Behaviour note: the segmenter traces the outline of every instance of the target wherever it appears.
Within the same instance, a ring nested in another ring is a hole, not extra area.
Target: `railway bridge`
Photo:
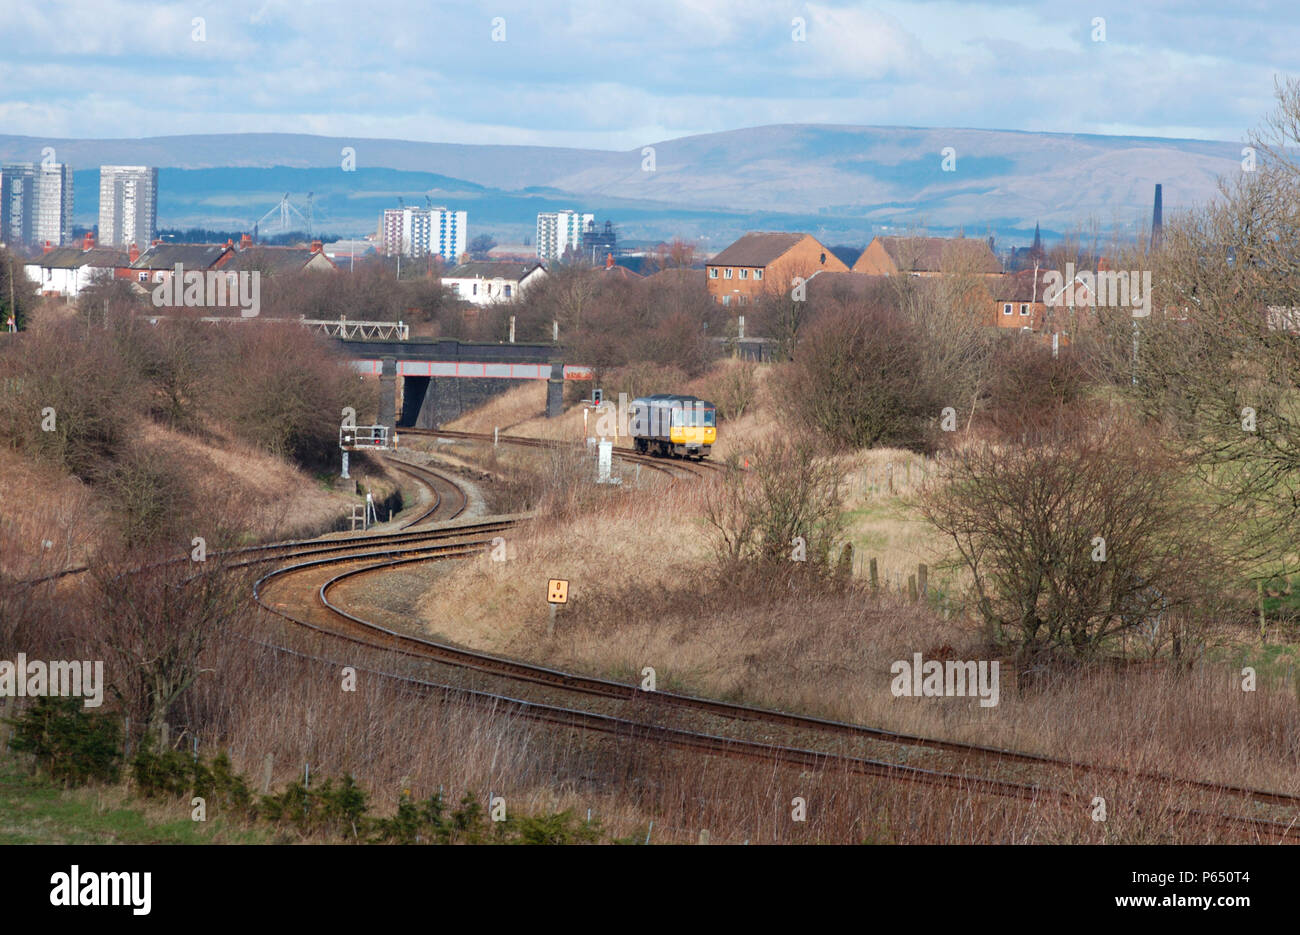
[[[564,347],[549,343],[503,343],[465,342],[451,338],[379,339],[347,339],[337,340],[360,373],[379,375],[381,391],[378,421],[392,429],[400,427],[436,428],[522,381],[543,380],[547,383],[546,416],[551,419],[562,413],[563,387],[567,380],[592,380],[591,368],[564,364]],[[401,412],[397,407],[399,378],[401,382]]]

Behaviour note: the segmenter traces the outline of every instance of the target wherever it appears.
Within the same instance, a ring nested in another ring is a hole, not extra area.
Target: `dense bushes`
[[[887,306],[871,305],[835,309],[808,327],[776,389],[788,419],[841,447],[862,448],[886,445],[925,451],[933,447],[942,408],[954,402],[946,398],[927,358],[925,338],[918,328]]]
[[[193,528],[193,513],[203,510],[197,476],[178,451],[149,432],[149,423],[208,437],[231,435],[309,468],[331,463],[336,455],[338,426],[343,406],[353,406],[364,419],[376,406],[376,386],[365,382],[319,338],[294,325],[243,324],[222,328],[186,319],[150,323],[127,309],[98,319],[40,323],[0,344],[0,371],[5,375],[0,400],[0,422],[9,428],[1,444],[53,465],[96,487],[104,496],[125,543],[136,548],[176,536],[179,527]]]
[[[203,800],[204,819],[219,817],[267,824],[277,831],[301,836],[369,843],[433,844],[486,843],[546,844],[593,843],[601,838],[600,822],[583,823],[569,811],[494,820],[470,791],[463,796],[458,807],[449,812],[440,792],[418,804],[404,793],[393,816],[372,815],[370,797],[351,775],[329,777],[309,787],[296,781],[274,793],[256,797],[245,778],[235,772],[224,750],[209,760],[178,750],[157,751],[147,739],[130,760],[130,775],[139,794],[147,798],[181,800],[189,807],[195,796]],[[85,710],[80,698],[37,698],[21,715],[8,721],[16,730],[10,746],[17,752],[32,754],[56,781],[75,786],[119,779],[122,738],[115,716]]]
[[[71,785],[82,785],[90,781],[115,782],[119,774],[122,740],[120,727],[115,719],[93,713],[85,708],[81,697],[38,697],[21,715],[7,721],[15,730],[9,746],[16,752],[31,754],[54,780]]]
[[[986,400],[986,421],[1004,438],[1010,440],[1032,438],[1045,431],[1055,431],[1063,413],[1084,397],[1088,384],[1087,372],[1077,353],[1063,348],[1055,359],[1050,348],[1036,340],[1024,340],[1017,335],[1001,342],[993,356]]]
[[[367,385],[319,341],[295,325],[283,325],[252,325],[236,329],[226,337],[232,342],[224,374],[215,375],[210,383],[222,385],[217,411],[240,436],[267,451],[310,467],[329,464],[337,457],[337,435],[343,407],[351,405],[360,413],[374,410],[375,389]]]

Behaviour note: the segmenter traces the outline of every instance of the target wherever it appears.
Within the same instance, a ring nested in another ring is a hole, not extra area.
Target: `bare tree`
[[[133,569],[111,563],[97,564],[86,610],[88,636],[92,647],[104,660],[109,688],[135,723],[146,725],[150,735],[158,738],[177,702],[201,675],[204,649],[222,638],[229,627],[247,610],[247,576],[231,572],[216,555],[203,562],[159,562]]]
[[[1181,465],[1151,432],[1109,413],[1059,410],[1062,432],[1013,447],[984,442],[960,445],[943,459],[940,476],[929,484],[922,500],[922,514],[953,543],[959,564],[970,573],[976,609],[994,646],[1013,646],[1023,659],[1054,650],[1084,657],[1116,649],[1119,636],[1156,624],[1165,614],[1213,612],[1216,595],[1230,595],[1233,568],[1228,559],[1226,530],[1211,521],[1211,512],[1190,486]],[[1180,642],[1179,651],[1194,649],[1192,636]]]

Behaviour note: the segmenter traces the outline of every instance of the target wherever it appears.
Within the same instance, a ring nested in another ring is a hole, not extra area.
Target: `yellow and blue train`
[[[636,451],[664,456],[693,457],[700,459],[708,456],[716,438],[716,408],[713,403],[693,396],[668,394],[657,394],[633,399],[629,406],[629,428]]]

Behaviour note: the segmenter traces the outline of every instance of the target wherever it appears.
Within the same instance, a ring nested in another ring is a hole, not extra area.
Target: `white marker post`
[[[611,484],[612,451],[612,441],[603,439],[599,442],[598,451],[598,472],[597,483],[604,484]]]

